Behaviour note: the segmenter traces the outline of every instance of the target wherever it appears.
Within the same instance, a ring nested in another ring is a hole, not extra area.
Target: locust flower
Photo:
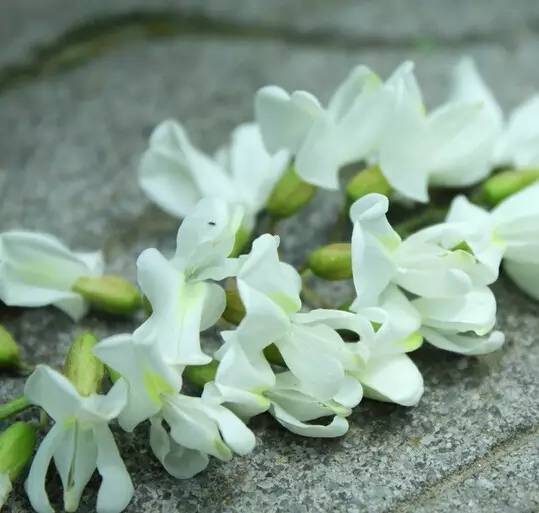
[[[74,291],[73,287],[79,278],[100,276],[103,271],[103,260],[101,252],[87,253],[73,252],[53,236],[41,233],[24,231],[9,231],[0,234],[0,299],[9,306],[39,307],[52,304],[66,313],[74,320],[80,319],[87,311],[89,305],[82,295]]]
[[[342,166],[369,158],[378,147],[381,135],[386,128],[396,97],[401,94],[401,89],[408,89],[418,100],[420,96],[414,76],[412,63],[406,62],[398,68],[385,83],[367,67],[361,65],[354,68],[332,96],[325,109],[312,94],[305,91],[296,91],[291,94],[276,86],[267,86],[258,91],[255,102],[256,118],[261,130],[266,146],[271,153],[284,148],[295,156],[295,166],[298,173],[306,182],[328,189],[338,189],[338,171]]]
[[[535,168],[539,166],[539,95],[535,94],[511,112],[506,120],[504,114],[493,94],[481,77],[472,59],[464,57],[455,68],[455,76],[461,91],[480,100],[487,106],[493,126],[497,131],[498,135],[492,157],[492,164],[499,166],[510,166],[518,168]]]
[[[219,150],[214,157],[206,155],[192,145],[183,127],[174,120],[168,120],[161,123],[151,135],[149,147],[143,156],[139,171],[139,183],[149,198],[167,212],[177,217],[185,217],[191,213],[200,199],[206,197],[219,197],[232,204],[239,204],[245,209],[245,216],[242,227],[248,233],[253,228],[255,216],[263,209],[274,186],[287,167],[288,159],[286,152],[280,152],[271,157],[265,149],[257,125],[253,123],[241,124],[232,133],[230,143]]]
[[[64,491],[64,510],[75,511],[78,507],[82,493],[96,468],[103,479],[98,493],[96,511],[100,513],[121,512],[128,504],[133,494],[133,485],[119,452],[108,424],[119,415],[126,402],[127,383],[120,379],[106,395],[93,394],[89,396],[81,396],[75,387],[65,376],[45,366],[39,366],[26,383],[25,394],[32,403],[41,407],[54,419],[55,423],[42,442],[35,456],[25,485],[27,493],[33,508],[39,513],[50,513],[54,511],[50,504],[45,488],[47,470],[53,458],[60,476]]]
[[[454,199],[446,220],[457,232],[462,240],[468,245],[475,256],[496,278],[502,258],[505,271],[520,288],[535,299],[539,299],[539,183],[528,187],[506,199],[489,212],[469,202],[463,195]]]
[[[235,415],[213,398],[196,398],[181,394],[183,368],[168,366],[156,345],[138,341],[128,334],[121,334],[101,341],[95,348],[96,355],[111,368],[120,374],[128,384],[127,404],[118,417],[121,428],[131,432],[142,421],[151,419],[150,442],[153,452],[170,474],[178,478],[188,478],[203,470],[209,462],[209,454],[227,462],[232,456],[232,451],[242,455],[251,451],[255,443],[254,435]]]
[[[490,173],[490,164],[495,142],[500,130],[499,125],[496,121],[496,110],[493,99],[484,94],[480,83],[468,88],[467,75],[459,67],[454,75],[452,89],[448,101],[427,114],[415,89],[403,88],[395,103],[390,120],[382,134],[377,161],[382,173],[393,188],[407,198],[422,202],[428,202],[428,186],[449,187],[463,187],[477,183]]]
[[[225,308],[226,302],[224,290],[211,280],[220,280],[235,273],[235,260],[227,258],[234,246],[235,234],[241,222],[242,212],[240,207],[231,205],[217,198],[205,198],[198,203],[189,216],[184,219],[178,231],[176,253],[169,261],[156,249],[148,249],[142,252],[137,261],[139,285],[152,307],[152,314],[134,333],[135,339],[157,344],[167,363],[171,365],[198,365],[207,363],[212,359],[200,349],[200,331],[209,328],[219,319]]]
[[[421,319],[421,334],[431,343],[444,349],[469,354],[477,354],[497,349],[503,342],[503,335],[498,332],[491,332],[495,321],[496,301],[487,286],[496,278],[473,254],[463,249],[454,248],[460,240],[454,227],[446,225],[435,226],[418,232],[402,241],[388,222],[385,215],[389,206],[387,198],[378,194],[369,194],[352,205],[350,216],[354,225],[352,237],[352,261],[354,282],[357,296],[352,306],[356,312],[369,307],[382,307],[387,298],[395,295],[395,289],[401,292],[402,304],[411,303],[400,309],[403,319],[412,326],[418,313]]]

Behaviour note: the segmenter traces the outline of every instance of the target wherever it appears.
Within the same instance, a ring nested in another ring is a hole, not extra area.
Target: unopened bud
[[[109,313],[118,314],[129,314],[140,308],[142,304],[141,296],[137,288],[131,283],[122,277],[111,275],[105,275],[94,277],[82,277],[77,280],[73,287],[73,291],[81,295],[92,307]]]
[[[64,374],[73,384],[82,396],[88,396],[94,393],[98,393],[100,389],[105,370],[103,364],[94,354],[93,349],[97,342],[96,338],[93,334],[85,333],[77,338],[71,346],[67,355],[64,366]]]
[[[35,428],[24,422],[16,422],[0,434],[0,510],[5,502],[12,488],[12,482],[16,480],[19,475],[29,462],[33,454],[36,443],[36,432]]]
[[[21,364],[21,358],[20,349],[11,335],[3,326],[0,326],[0,368],[18,368]]]
[[[236,286],[226,289],[226,306],[225,310],[222,315],[223,318],[231,324],[238,325],[246,315],[246,311]]]
[[[184,377],[190,382],[198,387],[203,388],[205,384],[214,380],[217,370],[218,362],[214,360],[206,365],[192,366],[187,366],[184,371]]]
[[[370,193],[379,193],[387,196],[391,193],[392,189],[389,183],[383,174],[379,166],[375,165],[365,169],[356,174],[348,183],[346,187],[346,192],[349,203],[352,203],[358,199]]]
[[[513,170],[503,171],[486,180],[481,189],[481,199],[490,206],[495,206],[503,200],[539,180],[539,169],[524,169],[522,170]]]
[[[351,247],[350,243],[334,243],[321,247],[310,254],[308,261],[309,267],[314,274],[327,280],[344,280],[352,277]]]
[[[283,175],[274,187],[266,206],[267,211],[275,218],[285,218],[294,214],[306,205],[314,196],[316,192],[316,187],[304,181],[298,176],[293,167],[290,167]]]
[[[251,232],[246,229],[242,226],[240,226],[237,232],[236,231],[234,246],[229,256],[229,257],[233,258],[239,256],[242,252],[251,238]]]

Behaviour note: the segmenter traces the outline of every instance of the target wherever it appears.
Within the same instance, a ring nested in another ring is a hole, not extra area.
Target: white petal
[[[347,432],[349,426],[347,420],[339,416],[335,416],[330,424],[326,425],[308,424],[299,421],[285,410],[276,404],[272,404],[270,412],[283,427],[296,434],[303,436],[321,438],[330,438],[342,436]]]
[[[8,497],[12,490],[12,486],[11,482],[7,473],[0,473],[0,509],[4,506],[6,502]]]
[[[338,334],[329,327],[322,325],[311,326],[293,325],[289,334],[275,342],[288,367],[298,378],[303,383],[305,390],[322,400],[329,400],[338,392],[344,379],[344,368],[341,358],[341,352],[344,348],[344,343]]]
[[[337,393],[333,398],[334,401],[342,405],[346,408],[352,408],[358,405],[363,397],[363,388],[357,379],[350,376],[346,376],[341,387]]]
[[[119,416],[119,422],[123,429],[131,431],[142,421],[156,414],[162,407],[161,394],[177,392],[181,386],[180,372],[166,366],[162,358],[159,354],[156,346],[143,344],[134,342],[131,335],[117,335],[103,340],[94,349],[95,354],[106,364],[121,374],[129,386],[127,404]]]
[[[466,294],[452,298],[420,298],[411,302],[421,315],[422,325],[443,330],[453,330],[462,332],[473,331],[481,336],[491,330],[494,325],[496,313],[496,300],[491,290],[487,287],[481,287],[472,290]]]
[[[410,358],[404,354],[398,354],[373,360],[368,363],[367,369],[359,375],[360,381],[364,387],[364,393],[365,397],[383,401],[396,403],[405,406],[412,406],[418,403],[424,391],[423,383],[423,379],[420,372]]]
[[[504,264],[504,268],[506,272],[517,285],[532,298],[539,300],[539,263],[525,263],[509,260],[505,260]]]
[[[202,308],[200,324],[200,330],[202,331],[207,329],[214,325],[220,318],[226,307],[226,295],[222,287],[214,283],[207,283],[206,286],[204,301]]]
[[[76,511],[79,506],[81,495],[90,479],[96,468],[97,450],[92,429],[84,429],[77,423],[66,431],[66,437],[63,438],[54,455],[54,460],[62,481],[64,492],[64,509],[67,511]]]
[[[35,455],[25,484],[25,489],[31,504],[35,511],[39,513],[55,513],[50,504],[45,487],[45,482],[48,468],[55,452],[58,446],[61,442],[65,433],[65,429],[62,423],[56,423],[45,437]]]
[[[243,215],[243,209],[238,205],[232,205],[219,198],[202,198],[181,224],[177,236],[177,247],[175,255],[171,262],[179,270],[194,278],[204,271],[204,279],[211,278],[207,273],[209,268],[215,268],[219,275],[214,278],[221,280],[222,276],[219,272],[219,266],[223,265],[234,246],[236,233],[240,227]]]
[[[242,199],[242,204],[248,206],[249,213],[254,216],[264,207],[271,192],[276,182],[280,179],[288,164],[289,157],[287,151],[281,151],[272,156],[267,151],[263,143],[259,128],[255,123],[246,123],[237,127],[232,133],[229,155],[230,170],[233,177],[238,196]]]
[[[99,513],[118,513],[124,510],[130,502],[134,492],[134,488],[130,476],[120,455],[115,441],[111,432],[107,425],[99,425],[94,428],[95,438],[97,445],[97,468],[102,478],[102,483],[98,491],[96,511]]]
[[[43,365],[38,365],[33,373],[27,380],[25,385],[24,394],[29,400],[33,404],[40,406],[56,421],[60,423],[76,414],[80,410],[82,399],[72,384],[65,376],[51,368]]]
[[[271,154],[282,148],[286,148],[293,153],[297,152],[313,123],[320,114],[322,110],[317,99],[306,91],[297,91],[289,95],[282,89],[276,86],[268,86],[259,90],[255,97],[255,114],[266,146]]]
[[[420,331],[427,341],[438,348],[457,353],[467,355],[478,355],[492,352],[500,348],[503,344],[505,340],[504,334],[499,331],[494,331],[484,336],[479,336],[471,334],[464,334],[425,327]]]
[[[209,462],[209,457],[205,454],[199,451],[188,449],[177,444],[170,436],[162,425],[162,419],[158,418],[151,418],[150,443],[152,450],[163,466],[170,474],[178,479],[187,479],[193,477],[206,468]]]
[[[279,245],[279,238],[265,233],[253,242],[251,251],[248,256],[244,258],[238,275],[238,286],[241,287],[242,283],[266,295],[279,305],[287,312],[292,313],[298,311],[302,305],[299,295],[301,288],[301,278],[295,269],[288,264],[279,261],[277,249]]]
[[[364,306],[373,306],[377,304],[379,296],[388,285],[395,272],[395,265],[393,259],[393,254],[400,244],[400,238],[388,223],[385,215],[388,209],[388,200],[385,196],[378,194],[370,194],[354,202],[350,210],[350,217],[354,225],[352,236],[352,269],[357,298],[353,305],[354,309]]]

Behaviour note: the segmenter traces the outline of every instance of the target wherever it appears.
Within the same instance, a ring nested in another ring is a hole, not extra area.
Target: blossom
[[[52,304],[66,313],[74,320],[80,319],[87,311],[88,305],[81,295],[71,289],[80,277],[99,276],[103,273],[103,260],[101,252],[86,253],[74,252],[53,236],[41,233],[25,231],[9,231],[0,234],[0,299],[8,305],[34,307],[43,306]]]
[[[491,122],[497,133],[497,138],[492,157],[492,164],[499,166],[513,166],[518,168],[535,167],[539,166],[539,95],[535,94],[512,111],[505,120],[503,112],[493,94],[481,77],[473,61],[469,58],[465,58],[460,61],[455,70],[456,76],[462,90],[482,101],[487,107],[490,114]]]
[[[41,407],[54,419],[55,423],[41,444],[34,459],[25,485],[27,493],[33,508],[40,513],[53,513],[45,488],[45,482],[47,470],[53,458],[61,478],[64,491],[64,507],[66,511],[75,511],[78,507],[82,493],[96,468],[103,479],[98,494],[96,512],[120,512],[127,506],[133,494],[133,486],[108,425],[120,413],[126,402],[127,384],[120,379],[106,395],[93,394],[86,397],[81,396],[68,379],[61,374],[48,367],[40,365],[27,381],[25,388],[25,394],[32,403]]]
[[[191,213],[200,199],[204,197],[217,197],[227,200],[230,204],[240,204],[245,210],[244,228],[249,232],[253,227],[256,214],[264,207],[273,187],[284,171],[288,163],[288,156],[285,151],[270,156],[264,148],[258,127],[255,123],[248,123],[238,126],[232,133],[230,143],[219,150],[213,158],[203,153],[192,145],[182,126],[174,120],[166,120],[157,127],[151,136],[149,147],[143,156],[139,170],[139,183],[147,195],[164,210],[177,217],[184,217]]]
[[[152,341],[158,344],[166,362],[175,365],[194,365],[207,363],[212,359],[200,349],[200,331],[212,326],[219,318],[224,310],[226,301],[223,289],[211,280],[220,280],[235,273],[235,261],[227,258],[233,247],[235,234],[241,222],[242,212],[240,206],[232,206],[218,198],[204,198],[198,203],[189,216],[185,218],[178,231],[176,253],[169,261],[156,249],[151,248],[142,252],[137,261],[139,285],[152,306],[152,315],[133,333],[136,339]]]
[[[493,276],[497,277],[502,257],[505,271],[518,286],[533,298],[539,299],[539,183],[528,187],[504,200],[490,212],[469,202],[463,195],[453,199],[446,221],[453,226],[462,240],[466,242],[475,256]]]
[[[496,302],[487,285],[496,279],[471,252],[454,248],[462,239],[455,227],[448,224],[437,225],[417,232],[402,242],[385,217],[389,205],[386,197],[378,194],[370,194],[352,204],[350,214],[354,227],[352,237],[352,261],[354,282],[357,296],[352,306],[353,310],[360,311],[364,308],[384,305],[388,297],[394,297],[397,290],[401,292],[400,298],[403,305],[400,309],[401,321],[414,325],[416,315],[420,317],[420,333],[432,344],[445,349],[468,354],[478,354],[496,349],[503,343],[503,334],[492,330],[495,320]]]
[[[117,419],[124,430],[131,431],[143,420],[151,419],[150,442],[153,452],[169,473],[179,478],[191,477],[205,468],[211,455],[225,461],[231,459],[232,451],[243,455],[251,451],[255,443],[254,435],[236,416],[224,407],[214,398],[205,397],[197,398],[181,394],[183,367],[170,366],[165,361],[158,345],[138,340],[127,333],[103,339],[95,348],[96,355],[109,366],[119,373],[128,384],[127,404]],[[163,426],[164,421],[170,430]]]
[[[284,147],[295,156],[295,166],[298,173],[305,181],[329,189],[338,189],[338,171],[341,166],[368,158],[377,149],[381,134],[385,129],[393,107],[395,96],[401,94],[401,89],[406,89],[419,100],[420,96],[414,76],[412,63],[404,62],[385,83],[366,66],[356,66],[336,90],[325,109],[313,95],[305,91],[295,91],[290,95],[278,86],[267,86],[258,91],[255,100],[255,111],[265,144],[271,153]]]

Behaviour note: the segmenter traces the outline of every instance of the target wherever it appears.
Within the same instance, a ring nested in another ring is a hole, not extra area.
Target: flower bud
[[[223,318],[231,324],[238,325],[245,316],[246,312],[237,288],[234,286],[226,289],[226,306],[225,310],[222,315]]]
[[[291,216],[305,206],[314,196],[316,191],[316,187],[304,181],[298,176],[293,167],[290,167],[275,185],[266,205],[267,211],[275,218],[285,218]]]
[[[96,337],[90,333],[85,333],[77,338],[71,346],[67,355],[64,366],[64,374],[73,384],[82,396],[88,396],[94,393],[98,393],[100,389],[105,370],[103,364],[94,354],[93,349],[97,342]]]
[[[12,483],[20,474],[31,459],[36,443],[36,432],[35,428],[24,422],[16,422],[0,434],[0,510],[5,502],[12,488]]]
[[[264,355],[267,360],[274,365],[285,366],[285,362],[283,357],[278,348],[275,344],[271,344],[264,349]]]
[[[384,175],[383,175],[379,166],[375,165],[365,169],[356,174],[348,183],[346,187],[346,192],[349,203],[352,203],[358,199],[370,193],[379,193],[388,196],[391,192],[391,187]]]
[[[209,382],[214,380],[217,370],[218,362],[214,360],[209,363],[205,365],[192,366],[188,366],[185,368],[183,376],[190,382],[198,387],[203,388],[205,384]]]
[[[539,180],[539,169],[524,169],[522,170],[509,170],[501,172],[493,176],[484,182],[481,191],[481,199],[485,201],[489,206],[494,206],[506,198],[518,192],[528,186]]]
[[[308,261],[308,265],[312,272],[316,275],[327,280],[344,280],[352,277],[351,247],[350,243],[334,243],[321,247],[310,254]]]
[[[92,307],[109,313],[118,314],[129,314],[140,308],[142,304],[141,296],[137,288],[131,283],[125,279],[119,276],[109,275],[104,276],[90,277],[82,277],[77,280],[72,289],[75,292],[81,295]]]
[[[251,232],[246,229],[242,226],[240,226],[236,233],[235,238],[234,246],[229,256],[231,258],[239,256],[249,241],[251,237]]]
[[[11,335],[4,327],[0,325],[0,368],[18,368],[21,364],[21,360],[20,349]]]

